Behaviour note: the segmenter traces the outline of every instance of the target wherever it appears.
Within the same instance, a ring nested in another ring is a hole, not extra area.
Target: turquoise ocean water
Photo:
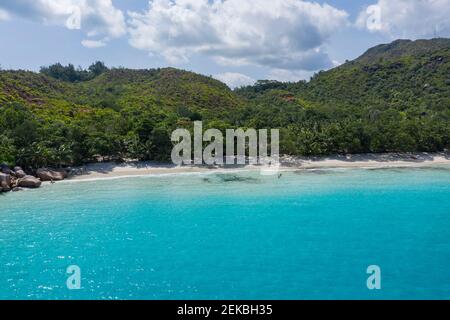
[[[0,299],[421,299],[450,299],[450,168],[429,169],[398,169],[380,170],[352,169],[285,172],[281,179],[252,172],[155,176],[93,181],[64,182],[34,190],[0,195]],[[382,290],[368,291],[366,268],[371,265],[380,265],[382,276]],[[66,284],[66,267],[77,264],[81,270],[81,290],[68,290]]]

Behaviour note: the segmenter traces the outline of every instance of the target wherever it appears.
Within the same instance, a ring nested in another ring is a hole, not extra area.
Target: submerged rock
[[[218,174],[217,177],[223,182],[258,182],[258,179],[257,179],[250,177],[246,177],[230,174]]]
[[[38,178],[31,176],[28,175],[18,180],[18,187],[29,188],[38,188],[40,187],[42,183]]]
[[[42,168],[37,170],[37,176],[43,181],[59,181],[64,180],[67,176],[67,172],[63,170],[51,170],[44,168]]]

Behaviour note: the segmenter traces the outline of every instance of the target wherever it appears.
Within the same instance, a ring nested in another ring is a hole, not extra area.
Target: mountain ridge
[[[354,60],[357,62],[367,62],[370,60],[377,62],[381,58],[392,59],[407,56],[419,56],[445,49],[450,49],[450,39],[444,38],[436,38],[428,40],[423,39],[415,40],[399,39],[387,44],[381,44],[369,49],[362,55]]]

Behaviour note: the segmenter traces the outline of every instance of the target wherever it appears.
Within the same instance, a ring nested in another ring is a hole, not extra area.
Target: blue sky
[[[382,43],[387,43],[397,38],[431,38],[435,36],[449,37],[450,33],[450,0],[333,0],[325,1],[274,0],[154,0],[150,3],[146,0],[1,0],[0,5],[0,64],[3,69],[23,69],[38,70],[40,66],[60,62],[64,64],[71,63],[85,67],[97,60],[103,61],[109,66],[121,66],[133,68],[148,68],[172,66],[214,76],[233,86],[250,83],[258,79],[274,79],[288,81],[307,79],[316,71],[333,67],[349,59],[354,59],[370,47]]]

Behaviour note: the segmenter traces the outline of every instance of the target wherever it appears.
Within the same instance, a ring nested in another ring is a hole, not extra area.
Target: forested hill
[[[272,123],[277,126],[284,127],[284,152],[298,154],[312,154],[407,151],[439,151],[450,147],[450,39],[418,40],[417,41],[399,40],[387,45],[381,45],[369,50],[355,61],[349,61],[342,65],[329,71],[316,74],[309,82],[285,83],[270,81],[262,81],[253,86],[243,88],[235,91],[244,98],[253,109],[250,122],[256,126]]]
[[[237,98],[226,85],[214,79],[190,72],[170,68],[146,70],[116,69],[106,69],[95,75],[86,74],[84,70],[75,70],[73,66],[65,67],[61,66],[59,70],[53,72],[44,67],[40,73],[35,73],[23,71],[0,71],[0,99],[1,103],[17,102],[29,107],[35,108],[41,106],[62,111],[58,103],[65,105],[69,104],[74,107],[88,107],[120,111],[128,107],[157,107],[164,110],[173,110],[186,106],[193,112],[200,112],[204,115],[217,116],[217,113],[238,106]]]
[[[443,110],[448,110],[450,102],[450,39],[437,39],[435,40],[421,40],[417,41],[399,40],[387,45],[381,45],[371,49],[354,61],[345,63],[344,65],[315,77],[308,86],[306,96],[314,100],[339,104],[351,104],[360,107],[368,106],[372,107],[393,107],[399,109],[409,109],[414,106],[421,107],[424,113],[429,109],[436,111]]]
[[[0,162],[17,163],[25,167],[50,166],[78,164],[93,160],[99,156],[111,159],[127,158],[167,160],[171,150],[170,133],[178,127],[189,127],[194,120],[210,122],[216,119],[227,120],[230,114],[234,115],[243,102],[226,85],[209,77],[171,68],[150,70],[110,69],[101,68],[101,72],[78,70],[71,66],[64,67],[58,64],[44,69],[39,73],[24,71],[0,71]]]
[[[405,151],[442,151],[450,146],[450,39],[435,39],[416,41],[399,40],[387,45],[381,45],[369,50],[359,58],[326,72],[319,72],[310,82],[284,83],[273,81],[260,81],[255,85],[232,91],[224,84],[209,77],[171,68],[146,70],[132,70],[120,68],[109,69],[99,62],[84,70],[58,64],[43,68],[40,73],[21,71],[0,71],[0,161],[27,167],[70,165],[92,161],[99,156],[109,159],[125,158],[167,160],[171,150],[170,133],[177,127],[191,128],[194,120],[203,120],[204,126],[222,129],[240,127],[281,128],[282,152],[301,155],[322,155],[336,153],[348,153]]]

